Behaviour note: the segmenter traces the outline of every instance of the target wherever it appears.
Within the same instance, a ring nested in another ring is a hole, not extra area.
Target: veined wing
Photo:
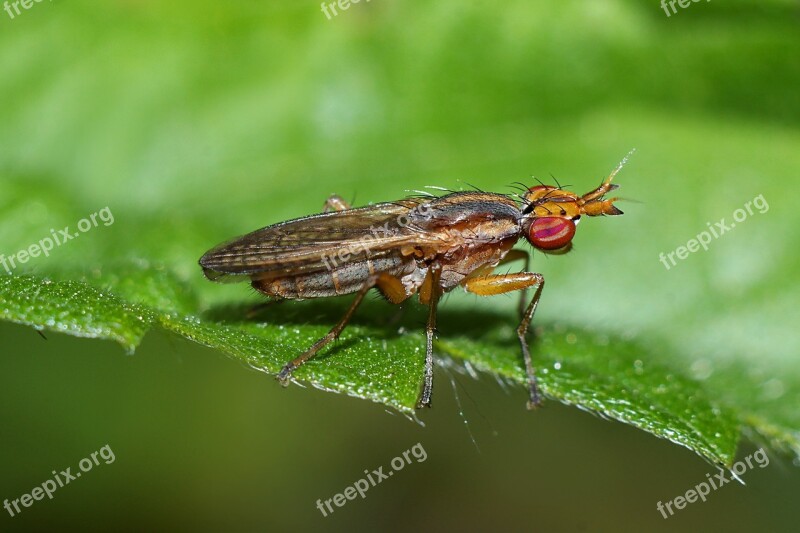
[[[262,274],[266,276],[275,276],[313,272],[328,268],[331,258],[339,262],[339,252],[343,251],[350,254],[348,261],[370,258],[378,258],[394,252],[398,246],[434,243],[437,237],[420,230],[418,226],[407,223],[408,217],[414,219],[413,210],[424,200],[411,198],[391,203],[383,203],[365,207],[321,214],[292,220],[263,228],[218,246],[207,252],[200,260],[206,276],[215,280],[227,275],[247,275]]]

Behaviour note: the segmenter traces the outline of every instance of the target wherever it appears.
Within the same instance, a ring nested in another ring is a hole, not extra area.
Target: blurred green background
[[[210,245],[264,225],[318,211],[325,196],[335,192],[358,204],[395,199],[427,185],[509,191],[510,182],[557,179],[581,192],[592,189],[632,147],[638,151],[618,177],[625,216],[582,223],[571,255],[533,259],[549,282],[537,320],[569,323],[658,342],[675,353],[675,366],[703,381],[726,368],[745,368],[752,402],[768,402],[777,419],[799,431],[800,373],[797,319],[800,218],[794,206],[800,162],[800,10],[793,0],[698,2],[668,17],[656,1],[469,2],[376,0],[355,4],[328,20],[317,2],[39,2],[13,18],[0,10],[0,252],[7,255],[108,205],[116,220],[19,270],[44,276],[62,264],[91,265],[141,257],[176,272],[200,294],[202,303],[260,300],[244,286],[218,286],[204,281],[195,261]],[[793,530],[800,473],[788,454],[772,453],[769,467],[745,473],[746,486],[729,484],[665,521],[655,506],[683,493],[716,470],[690,452],[631,428],[550,402],[536,413],[525,412],[523,390],[450,372],[438,370],[435,408],[423,415],[424,428],[369,402],[296,386],[283,390],[269,377],[210,350],[156,329],[130,358],[114,343],[47,334],[46,343],[32,329],[0,322],[0,499],[14,499],[108,443],[117,457],[13,518],[0,509],[0,530],[75,529],[255,531],[325,529],[572,531],[618,530]],[[420,441],[429,455],[324,519],[314,506]],[[657,259],[762,193],[771,207],[667,271]],[[453,294],[441,309],[471,307],[512,310],[517,300]],[[753,453],[761,438],[752,434],[739,455]],[[739,384],[722,376],[716,387],[735,393]]]

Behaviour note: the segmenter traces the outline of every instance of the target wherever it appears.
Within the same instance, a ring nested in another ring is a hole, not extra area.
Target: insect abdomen
[[[268,279],[253,279],[252,286],[257,290],[267,295],[289,299],[306,299],[336,296],[354,293],[362,289],[364,285],[379,274],[384,273],[400,277],[415,267],[414,260],[397,254],[392,256],[341,263],[331,269],[306,274]]]

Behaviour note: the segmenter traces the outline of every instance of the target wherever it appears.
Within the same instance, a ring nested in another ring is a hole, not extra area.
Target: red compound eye
[[[528,239],[534,246],[543,250],[555,250],[568,245],[575,235],[576,227],[574,222],[568,218],[558,217],[540,217],[533,221],[529,230]]]

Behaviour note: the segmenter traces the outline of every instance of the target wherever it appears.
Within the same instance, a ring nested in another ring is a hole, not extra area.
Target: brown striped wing
[[[400,246],[429,245],[436,242],[437,236],[407,221],[414,219],[414,209],[423,201],[418,199],[406,199],[398,202],[378,204],[366,207],[321,214],[288,221],[263,228],[211,249],[199,261],[209,279],[221,281],[225,276],[237,280],[256,275],[261,279],[321,271],[330,267],[332,257],[338,263],[340,250],[351,254],[348,261],[370,258],[376,259],[395,252]]]

